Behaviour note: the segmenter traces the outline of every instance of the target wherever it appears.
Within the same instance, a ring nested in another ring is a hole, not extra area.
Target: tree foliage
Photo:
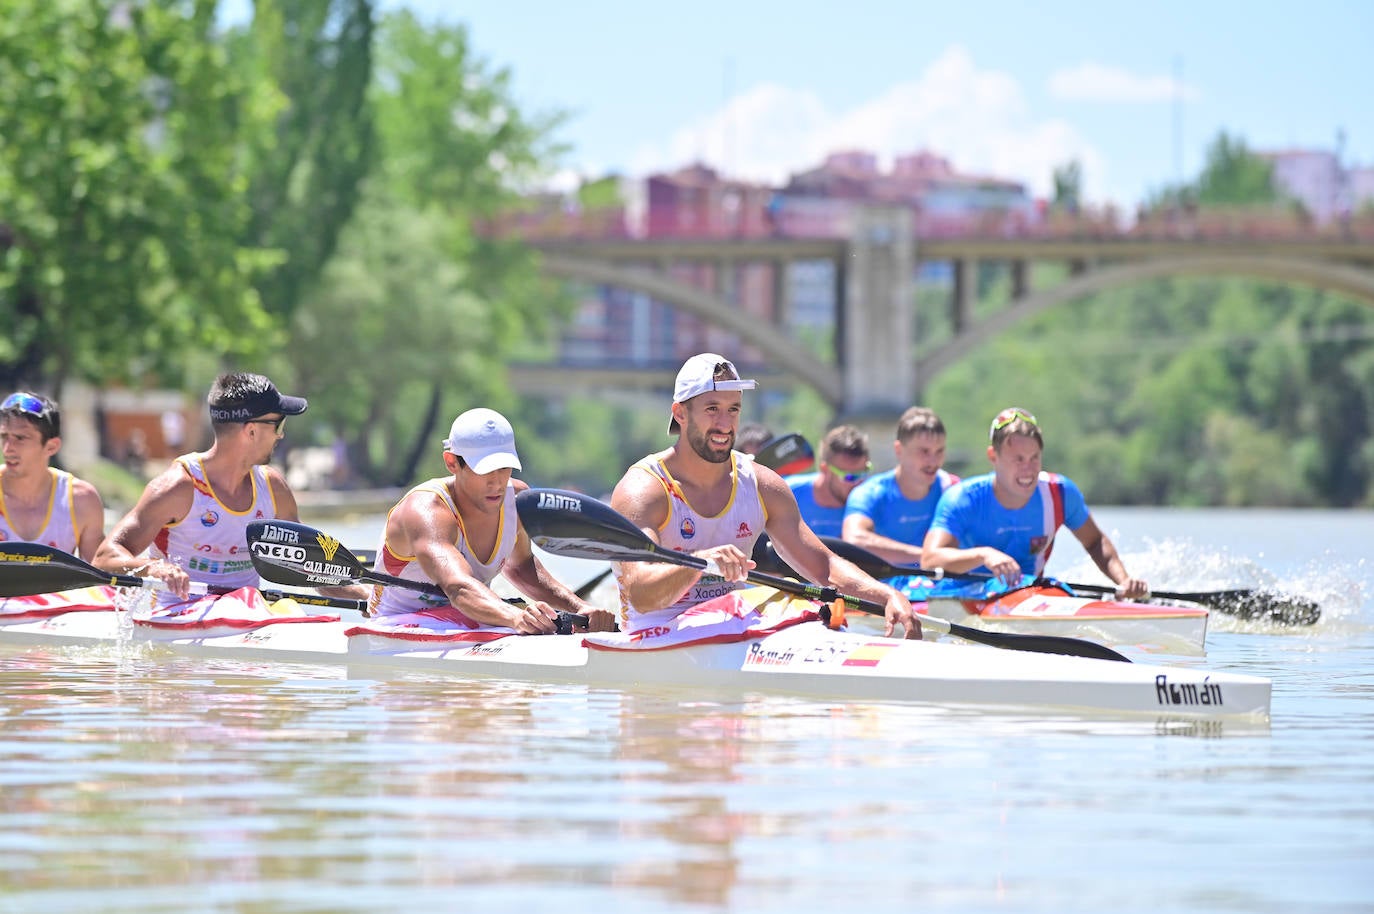
[[[245,230],[246,244],[275,251],[279,259],[257,284],[264,304],[274,313],[289,319],[334,252],[340,234],[352,215],[363,181],[374,160],[375,138],[372,111],[367,96],[371,80],[374,28],[372,0],[256,0],[252,23],[227,35],[226,44],[236,67],[258,91],[258,100],[267,115],[238,136],[248,175],[251,218]]]
[[[1082,176],[1081,164],[1075,160],[1055,168],[1053,172],[1053,204],[1056,209],[1071,213],[1077,212],[1081,204]]]
[[[292,322],[292,357],[279,371],[313,399],[309,418],[345,435],[356,474],[379,485],[408,483],[416,467],[399,459],[412,442],[416,425],[434,426],[434,392],[448,390],[492,392],[482,381],[487,358],[494,346],[485,303],[471,291],[463,264],[448,255],[446,221],[435,213],[417,211],[388,198],[367,196],[340,242],[340,250]],[[431,445],[443,436],[435,431]]]
[[[949,425],[951,448],[985,437],[987,418],[1013,402],[1035,412],[1046,432],[1046,467],[1072,476],[1095,503],[1199,505],[1366,505],[1374,503],[1374,365],[1368,342],[1374,335],[1374,318],[1367,307],[1309,288],[1219,278],[1160,281],[1112,291],[1064,306],[1018,327],[933,381],[925,399]],[[976,460],[962,470],[982,472],[986,467]]]
[[[464,26],[423,25],[407,10],[384,16],[378,34],[370,99],[375,111],[379,153],[367,180],[363,204],[315,292],[307,295],[292,327],[293,346],[281,370],[307,365],[298,382],[322,404],[312,417],[347,436],[353,462],[364,483],[400,485],[412,481],[435,453],[449,418],[478,404],[510,409],[515,401],[505,390],[504,364],[527,337],[544,331],[562,304],[554,289],[539,279],[533,255],[521,245],[484,235],[478,227],[514,201],[521,187],[538,175],[555,149],[548,140],[556,118],[526,120],[511,97],[508,73],[492,70],[472,52]]]
[[[1145,206],[1146,210],[1179,207],[1267,207],[1282,201],[1282,196],[1273,182],[1273,167],[1267,160],[1251,152],[1243,139],[1221,131],[1207,147],[1204,166],[1196,181],[1167,187],[1150,195]]]
[[[246,183],[235,149],[236,129],[254,119],[248,88],[229,67],[223,49],[213,38],[214,2],[105,3],[77,0],[8,0],[0,25],[0,316],[8,330],[0,341],[0,384],[41,383],[54,388],[73,375],[99,381],[135,376],[174,377],[179,350],[200,346],[228,354],[248,355],[271,340],[272,324],[262,309],[251,279],[267,264],[264,254],[240,243],[249,212],[242,201]]]
[[[1196,202],[1203,206],[1225,206],[1262,204],[1278,202],[1279,195],[1273,183],[1272,166],[1265,160],[1251,153],[1243,139],[1231,136],[1223,130],[1207,148],[1205,165],[1197,183]]]

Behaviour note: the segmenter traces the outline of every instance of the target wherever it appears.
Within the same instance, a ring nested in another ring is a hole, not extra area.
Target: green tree
[[[1075,213],[1080,208],[1081,196],[1082,176],[1080,163],[1075,160],[1054,169],[1053,178],[1054,193],[1052,202],[1055,208],[1066,212]]]
[[[0,339],[0,386],[42,382],[58,390],[65,379],[77,376],[99,381],[132,376],[176,377],[184,349],[200,347],[246,356],[270,341],[273,324],[262,309],[251,280],[267,258],[240,243],[249,212],[243,203],[244,181],[235,152],[235,127],[253,115],[242,99],[248,94],[212,38],[215,4],[210,0],[174,3],[106,3],[81,0],[8,0],[0,22],[0,241],[0,315],[8,330]]]
[[[1282,201],[1282,196],[1274,186],[1272,165],[1265,159],[1251,152],[1243,139],[1221,130],[1206,148],[1204,166],[1196,181],[1179,185],[1170,185],[1148,195],[1144,207],[1145,211],[1201,207],[1234,207],[1271,205]]]
[[[1196,201],[1201,205],[1247,205],[1279,202],[1280,197],[1273,184],[1272,167],[1267,161],[1251,153],[1242,138],[1233,137],[1222,131],[1207,148],[1205,164],[1197,183]]]
[[[412,480],[419,458],[397,459],[414,446],[414,429],[421,424],[434,429],[440,404],[435,401],[435,390],[486,388],[481,382],[487,355],[494,347],[485,304],[471,291],[463,264],[448,255],[446,219],[433,212],[420,212],[390,199],[367,195],[342,237],[339,250],[291,323],[292,355],[278,370],[312,398],[311,421],[345,435],[354,470],[362,480],[378,485],[402,485]],[[431,457],[442,434],[436,431],[427,441]]]
[[[311,365],[299,380],[321,405],[314,418],[349,433],[351,457],[363,478],[375,484],[402,485],[416,478],[423,461],[434,458],[447,418],[476,404],[511,409],[503,367],[528,339],[547,332],[549,319],[567,305],[554,288],[541,280],[531,251],[519,244],[484,232],[482,227],[516,201],[519,192],[549,168],[557,151],[549,136],[558,118],[526,119],[513,101],[507,71],[494,71],[473,52],[463,26],[422,25],[410,12],[389,13],[380,23],[370,97],[376,116],[379,152],[365,186],[364,203],[318,287],[295,317],[290,363]],[[358,358],[339,360],[340,352],[360,353]]]
[[[271,311],[289,319],[334,252],[340,235],[357,203],[361,183],[373,163],[376,134],[367,94],[371,80],[374,28],[372,0],[256,0],[252,23],[228,35],[226,42],[236,66],[259,90],[259,101],[268,115],[257,130],[244,130],[240,139],[251,181],[248,194],[253,214],[244,234],[248,244],[277,251],[278,262],[257,284],[263,301]]]

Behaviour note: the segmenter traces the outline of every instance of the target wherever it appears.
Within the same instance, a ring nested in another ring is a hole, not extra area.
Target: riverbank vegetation
[[[452,415],[477,403],[507,411],[516,422],[529,480],[604,492],[634,459],[663,446],[667,397],[596,399],[520,397],[506,383],[509,362],[555,357],[557,330],[573,312],[568,291],[541,278],[533,252],[488,230],[561,165],[560,112],[524,112],[513,97],[511,73],[480,56],[464,26],[422,21],[404,9],[379,13],[373,0],[256,0],[249,21],[224,21],[216,0],[150,4],[11,0],[0,26],[0,315],[0,386],[60,393],[66,381],[180,389],[200,398],[213,375],[229,366],[264,371],[312,402],[310,413],[291,424],[292,443],[337,448],[348,455],[350,485],[396,487],[441,471],[437,445]],[[988,417],[1011,402],[1037,412],[1049,438],[1047,465],[1076,477],[1095,503],[1374,506],[1374,353],[1367,307],[1311,289],[1227,278],[1161,280],[1097,295],[1024,322],[933,381],[922,397],[945,417],[957,468],[977,472]],[[1162,190],[1147,208],[1279,206],[1263,163],[1226,135],[1216,138],[1197,183]],[[814,394],[761,391],[750,399],[751,417],[818,439],[833,418]],[[920,290],[915,355],[940,342],[946,288]],[[979,315],[1006,305],[1010,281],[992,266],[979,273]],[[1077,206],[1079,171],[1068,165],[1054,174],[1062,206]],[[1053,267],[1038,267],[1035,284],[1057,282]]]

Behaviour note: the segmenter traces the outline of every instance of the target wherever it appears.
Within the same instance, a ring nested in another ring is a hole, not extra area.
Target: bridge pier
[[[915,256],[911,212],[906,208],[866,207],[857,211],[850,246],[837,338],[839,362],[842,367],[842,414],[848,422],[861,415],[895,416],[909,405],[915,378],[913,359],[914,323],[913,275]]]
[[[915,381],[914,346],[914,274],[916,252],[911,211],[902,208],[864,207],[857,213],[841,286],[837,348],[842,374],[843,399],[838,420],[855,426],[867,434],[876,469],[891,469],[895,460],[891,444],[897,418],[912,402]]]
[[[952,334],[956,337],[964,332],[970,326],[970,315],[973,301],[976,295],[976,275],[977,261],[970,257],[961,257],[952,261],[953,273],[953,284],[950,303],[950,322]]]
[[[1030,293],[1029,270],[1029,263],[1024,259],[1016,259],[1011,262],[1011,273],[1012,299],[1018,300],[1026,297]]]

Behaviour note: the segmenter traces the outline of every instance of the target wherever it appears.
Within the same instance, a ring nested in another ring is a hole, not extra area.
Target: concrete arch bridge
[[[1374,243],[1359,239],[1321,238],[1290,240],[1226,237],[1201,240],[1120,236],[1100,238],[973,238],[921,239],[913,236],[908,210],[875,207],[859,210],[849,239],[761,239],[562,241],[538,243],[545,275],[636,292],[694,315],[712,327],[726,330],[754,349],[787,382],[812,386],[839,416],[891,419],[912,403],[931,380],[990,339],[1023,320],[1070,301],[1114,288],[1168,276],[1220,275],[1258,278],[1331,290],[1374,305]],[[818,261],[833,263],[835,354],[825,362],[787,330],[790,311],[788,272],[795,264]],[[953,335],[948,343],[918,363],[912,355],[915,338],[914,278],[918,264],[949,262],[953,279],[947,314]],[[669,384],[675,365],[636,372],[622,369],[580,369],[567,366],[520,366],[513,371],[513,383],[527,391],[562,392],[580,384],[591,387],[640,385],[661,388]],[[972,305],[980,263],[1009,264],[1013,298],[1005,309],[974,319]],[[729,279],[740,264],[770,264],[773,300],[767,317],[743,309]],[[1068,278],[1053,287],[1032,289],[1029,266],[1039,261],[1066,263]],[[670,273],[683,265],[713,266],[714,288],[682,282]]]

